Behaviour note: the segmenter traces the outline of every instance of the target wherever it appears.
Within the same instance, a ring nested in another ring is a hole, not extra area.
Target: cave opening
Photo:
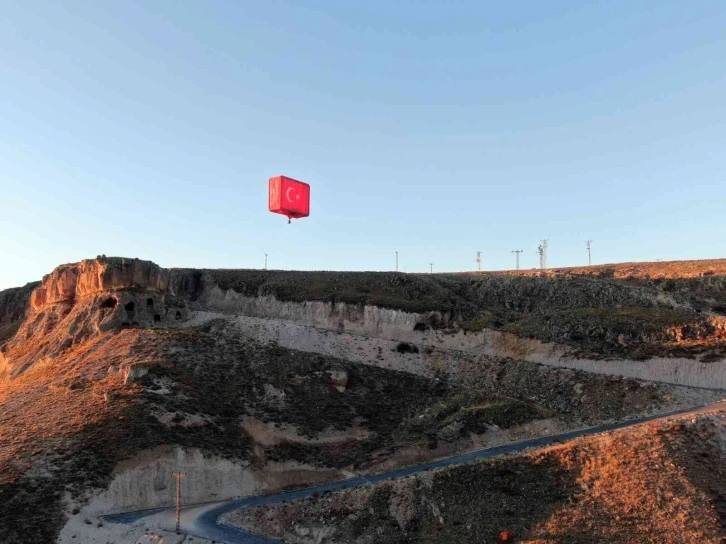
[[[114,297],[110,297],[102,302],[100,306],[102,308],[115,308],[118,302]]]

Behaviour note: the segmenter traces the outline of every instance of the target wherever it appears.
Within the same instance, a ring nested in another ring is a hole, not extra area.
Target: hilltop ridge
[[[237,306],[267,299],[289,303],[329,303],[350,314],[347,319],[368,306],[406,312],[423,328],[469,331],[498,330],[521,337],[562,344],[580,356],[646,358],[655,356],[684,357],[700,360],[716,360],[726,355],[726,276],[716,274],[726,269],[726,260],[604,265],[582,269],[554,269],[546,273],[410,274],[387,272],[311,272],[252,270],[164,269],[149,261],[104,256],[58,267],[32,291],[33,283],[24,288],[0,292],[4,304],[0,308],[0,329],[6,341],[14,334],[20,340],[7,342],[0,350],[0,375],[16,372],[38,354],[53,355],[58,349],[115,327],[160,326],[187,317],[188,309],[234,311]],[[22,300],[30,294],[27,309],[33,316],[22,325]],[[49,332],[54,329],[53,340],[38,341],[37,331]],[[35,340],[31,349],[26,342],[33,336]],[[54,327],[62,321],[65,328]]]
[[[389,469],[458,452],[719,400],[723,392],[708,389],[714,383],[726,383],[721,309],[724,275],[665,280],[624,280],[611,277],[565,277],[227,270],[164,269],[149,261],[104,256],[58,267],[39,283],[0,293],[0,314],[11,329],[0,350],[0,542],[108,542],[136,544],[144,529],[102,523],[102,514],[171,505],[173,501],[172,469],[187,473],[186,502],[201,502],[257,494]]]
[[[512,270],[489,272],[494,274],[517,275],[590,275],[620,279],[679,279],[703,277],[726,274],[726,259],[704,259],[698,260],[663,261],[638,262],[609,263],[584,266],[562,267],[550,268],[544,271],[535,268],[531,269]]]

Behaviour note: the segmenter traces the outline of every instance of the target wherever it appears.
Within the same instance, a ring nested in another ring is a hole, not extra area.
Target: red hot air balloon
[[[309,216],[310,203],[310,186],[306,183],[284,176],[277,176],[269,179],[269,211],[287,216],[289,224],[292,218],[299,218]]]

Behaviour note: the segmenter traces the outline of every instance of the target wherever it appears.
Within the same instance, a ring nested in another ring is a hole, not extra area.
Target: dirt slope
[[[541,421],[548,423],[523,432],[534,434],[577,425],[578,416],[596,420],[595,404],[581,406],[572,394],[567,415],[524,398],[504,397],[494,390],[462,388],[437,380],[259,344],[245,340],[225,331],[224,322],[213,322],[195,329],[131,329],[108,331],[43,361],[0,387],[0,507],[3,512],[0,542],[51,542],[70,513],[66,501],[79,501],[108,486],[118,462],[161,445],[199,448],[211,454],[245,462],[262,472],[269,463],[291,461],[322,469],[375,470],[377,465],[395,466],[399,450],[409,452],[400,459],[421,460],[472,446],[472,436],[499,435]],[[634,381],[592,377],[603,385],[591,384],[613,395],[601,406],[606,419],[614,408],[620,414],[637,413],[668,404],[667,394],[654,386],[644,388]],[[128,380],[142,369],[148,373]]]

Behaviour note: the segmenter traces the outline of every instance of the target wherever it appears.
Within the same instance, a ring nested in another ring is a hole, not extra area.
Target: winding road
[[[701,413],[726,409],[726,399],[717,403],[634,419],[532,439],[465,453],[372,475],[356,477],[301,489],[219,502],[186,506],[182,510],[180,532],[189,535],[229,544],[280,544],[277,540],[262,537],[224,523],[219,519],[226,513],[298,499],[329,492],[372,484],[386,480],[401,478],[422,472],[501,455],[521,452],[527,449],[541,447],[581,437],[624,428],[680,415]],[[174,527],[175,509],[171,507],[113,514],[102,517],[108,522],[157,527]]]

